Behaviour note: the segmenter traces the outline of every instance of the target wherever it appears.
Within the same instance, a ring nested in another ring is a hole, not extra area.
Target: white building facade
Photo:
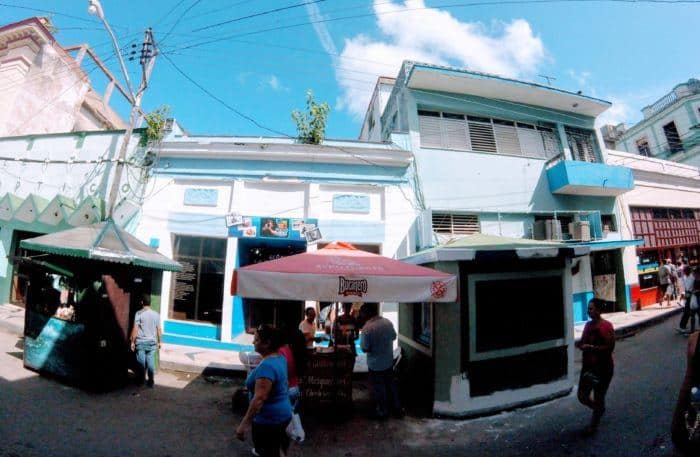
[[[184,266],[183,273],[164,274],[161,305],[165,343],[234,350],[251,350],[251,329],[262,323],[296,327],[301,320],[306,303],[245,299],[230,294],[230,285],[234,269],[245,265],[315,249],[331,241],[347,241],[362,249],[392,257],[407,255],[410,250],[404,243],[406,231],[415,220],[412,190],[406,175],[412,160],[412,154],[393,144],[326,140],[320,145],[299,144],[292,140],[276,138],[189,136],[178,130],[176,125],[175,131],[162,142],[150,191],[146,192],[142,215],[135,234]],[[321,240],[308,241],[305,232],[320,229]]]

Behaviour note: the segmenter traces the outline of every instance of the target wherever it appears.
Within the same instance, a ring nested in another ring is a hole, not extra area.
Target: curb
[[[682,313],[684,309],[678,306],[677,308],[649,319],[616,329],[615,332],[616,339],[623,339],[634,335],[645,328],[658,324],[667,320],[677,315]]]

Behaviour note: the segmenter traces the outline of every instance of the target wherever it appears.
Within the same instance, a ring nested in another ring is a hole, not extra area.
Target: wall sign
[[[184,200],[183,204],[187,206],[201,206],[216,207],[218,203],[218,189],[196,188],[186,188],[184,195]]]
[[[242,220],[240,224],[229,227],[229,236],[239,238],[268,238],[298,240],[307,240],[306,233],[317,229],[318,219],[307,219],[285,218],[262,216],[241,216]]]
[[[370,199],[368,195],[348,194],[334,194],[333,199],[332,208],[333,212],[348,213],[357,213],[368,214],[370,211]]]

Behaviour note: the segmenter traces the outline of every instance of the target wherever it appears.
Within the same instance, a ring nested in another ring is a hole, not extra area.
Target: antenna
[[[540,77],[546,80],[546,84],[551,86],[551,81],[558,79],[556,77],[540,74],[537,76]]]

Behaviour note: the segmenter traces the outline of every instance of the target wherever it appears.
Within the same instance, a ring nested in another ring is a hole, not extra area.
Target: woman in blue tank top
[[[261,354],[263,358],[260,364],[251,372],[246,380],[246,387],[249,391],[250,403],[247,412],[236,430],[237,439],[245,440],[247,428],[252,425],[252,437],[256,452],[262,457],[270,456],[275,457],[286,454],[289,444],[289,439],[286,433],[286,428],[292,417],[292,409],[288,395],[287,360],[277,352],[283,341],[281,333],[273,327],[268,325],[263,325],[256,330],[253,342],[256,351]]]

